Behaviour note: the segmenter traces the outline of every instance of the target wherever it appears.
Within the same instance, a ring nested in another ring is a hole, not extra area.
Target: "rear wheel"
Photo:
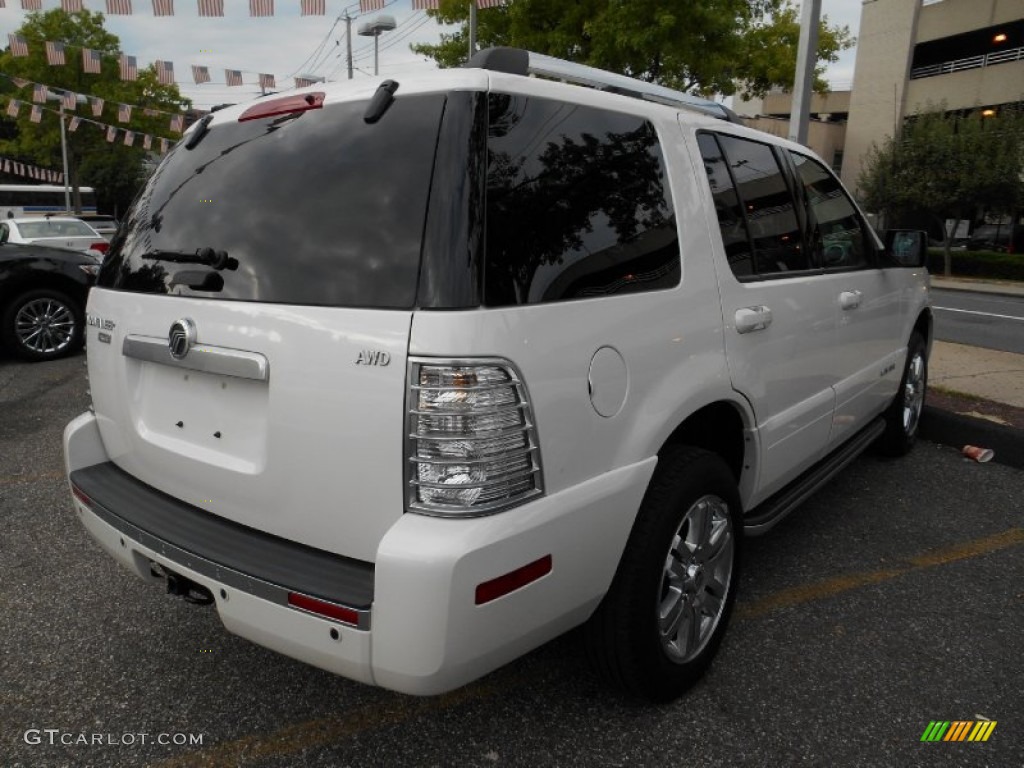
[[[46,288],[31,290],[16,296],[3,311],[0,330],[4,343],[16,355],[29,361],[42,361],[59,358],[72,353],[82,346],[84,335],[84,320],[81,305],[64,293],[56,290]]]
[[[683,447],[669,451],[660,459],[612,585],[586,629],[590,655],[604,675],[624,690],[660,703],[677,697],[698,680],[710,664],[722,640],[735,597],[739,565],[740,503],[733,474],[719,457],[704,450]]]
[[[927,388],[927,368],[926,345],[924,338],[915,330],[908,343],[908,351],[900,387],[892,403],[885,414],[886,429],[878,439],[877,446],[882,453],[892,456],[899,456],[908,453],[916,441]]]

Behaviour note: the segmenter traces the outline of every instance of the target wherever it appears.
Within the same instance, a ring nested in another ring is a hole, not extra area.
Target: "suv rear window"
[[[415,304],[421,244],[436,142],[445,100],[444,94],[400,95],[375,125],[363,121],[368,102],[350,102],[277,118],[215,125],[190,149],[181,141],[160,165],[136,201],[100,273],[99,286],[130,291],[301,305],[409,308]],[[194,260],[200,248],[227,254],[213,281],[199,279],[215,270]],[[208,290],[189,288],[197,283]]]
[[[490,93],[487,155],[485,303],[492,306],[539,303],[671,288],[680,280],[680,257],[674,212],[661,149],[653,124],[640,117],[554,100]]]

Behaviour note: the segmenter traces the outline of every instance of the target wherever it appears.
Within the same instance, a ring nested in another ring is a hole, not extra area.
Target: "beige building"
[[[947,110],[980,111],[996,116],[1003,105],[1024,103],[1024,0],[864,0],[857,47],[853,90],[850,95],[842,179],[853,190],[870,147],[895,134],[906,117],[944,103]]]

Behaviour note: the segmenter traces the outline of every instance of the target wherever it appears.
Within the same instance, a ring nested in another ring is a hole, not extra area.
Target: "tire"
[[[667,702],[681,695],[705,673],[720,645],[734,603],[739,571],[741,534],[741,505],[733,475],[720,457],[698,448],[680,447],[664,453],[645,496],[611,588],[584,629],[590,659],[613,685],[653,702]]]
[[[81,348],[84,338],[84,318],[82,305],[61,291],[45,288],[31,290],[17,296],[3,309],[0,330],[4,344],[11,352],[22,359],[32,361],[45,361],[67,356]]]
[[[890,456],[901,456],[907,454],[913,447],[916,441],[927,388],[927,368],[926,345],[924,338],[915,330],[908,343],[908,350],[899,390],[883,416],[887,427],[876,443],[877,448],[882,454]]]

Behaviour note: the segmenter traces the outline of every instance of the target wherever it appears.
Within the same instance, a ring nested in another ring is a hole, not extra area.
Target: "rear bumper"
[[[438,694],[472,681],[587,619],[608,588],[656,460],[652,459],[599,476],[572,488],[492,517],[462,520],[404,514],[380,541],[375,563],[362,563],[234,525],[146,486],[110,465],[93,414],[83,414],[68,425],[64,437],[66,470],[72,484],[74,504],[83,525],[110,555],[145,579],[153,581],[152,562],[206,587],[214,596],[217,611],[227,630],[281,653],[355,680],[413,694]],[[499,598],[477,605],[476,587],[550,555],[552,567],[546,575]],[[359,621],[343,623],[289,606],[288,593],[297,592],[353,609]]]

